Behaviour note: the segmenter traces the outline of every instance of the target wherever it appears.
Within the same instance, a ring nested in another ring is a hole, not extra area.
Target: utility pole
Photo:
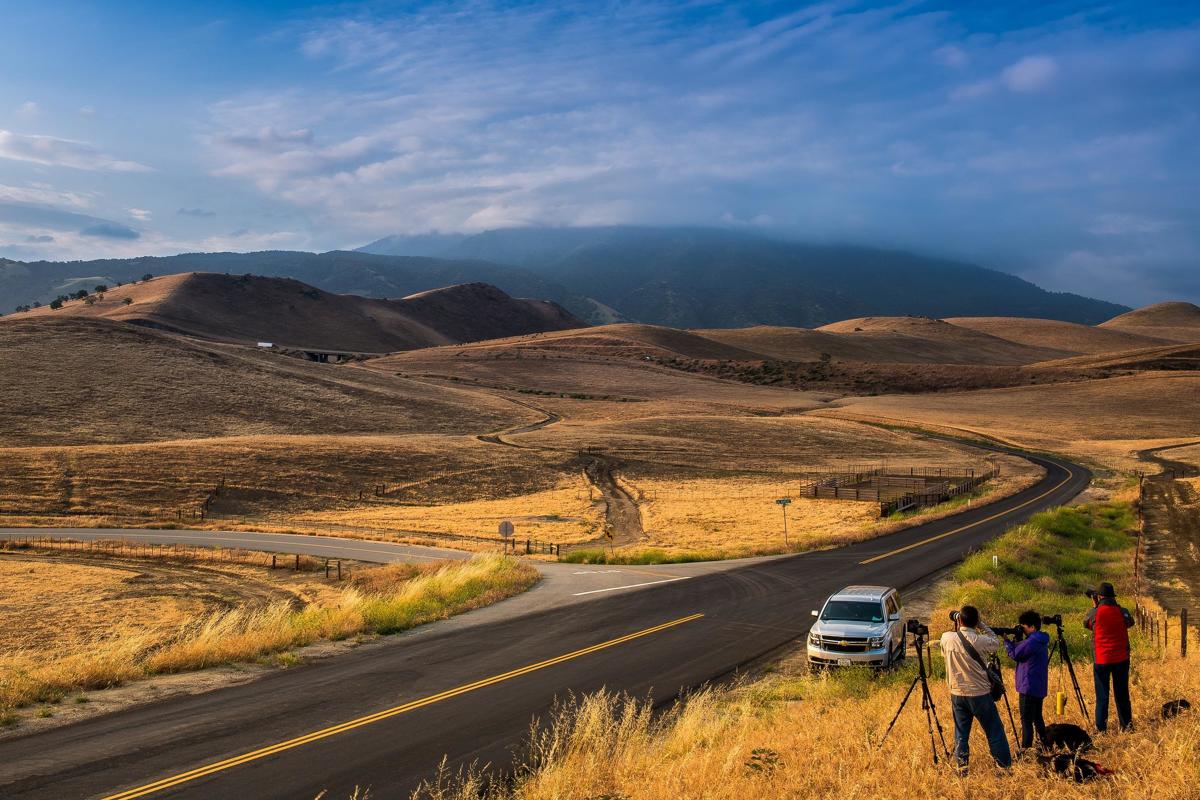
[[[792,501],[790,497],[785,497],[776,500],[776,503],[781,507],[783,514],[783,530],[785,542],[785,547],[789,547],[787,521],[787,510]]]

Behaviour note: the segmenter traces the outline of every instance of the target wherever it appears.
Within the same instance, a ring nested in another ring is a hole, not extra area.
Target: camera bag
[[[955,631],[967,652],[985,670],[990,686],[990,693],[993,700],[998,700],[1004,696],[1006,692],[1001,676],[998,670],[987,665],[978,652],[959,630]]]

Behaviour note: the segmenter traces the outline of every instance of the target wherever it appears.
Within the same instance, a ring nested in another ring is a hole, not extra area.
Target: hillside
[[[0,320],[0,406],[6,446],[136,442],[254,434],[465,432],[497,426],[513,418],[512,406],[496,399],[413,383],[359,369],[329,367],[234,346],[205,343],[108,320],[73,317],[43,317]]]
[[[1200,371],[1200,344],[1173,344],[1108,353],[1088,354],[1065,359],[1050,361],[1035,365],[1040,368],[1163,371],[1183,370]]]
[[[954,317],[943,320],[951,324],[1026,345],[1082,354],[1099,354],[1154,346],[1164,344],[1163,340],[1111,328],[1084,325],[1056,320],[1009,317]]]
[[[1101,324],[1101,328],[1118,330],[1126,333],[1185,343],[1200,342],[1200,307],[1186,302],[1165,302],[1144,307],[1122,314]]]
[[[185,272],[109,289],[102,298],[93,295],[91,304],[75,299],[56,311],[46,306],[14,317],[77,316],[111,319],[221,341],[249,342],[268,341],[282,346],[379,353],[582,326],[581,322],[555,304],[544,301],[515,299],[487,284],[466,284],[427,291],[397,300],[383,300],[328,293],[292,279]]]
[[[434,253],[445,258],[473,258],[521,266],[642,322],[688,328],[738,327],[765,325],[812,327],[847,318],[872,315],[920,314],[929,316],[1000,315],[1043,317],[1093,324],[1127,309],[1121,306],[1065,293],[1048,292],[1018,277],[972,265],[905,252],[848,246],[831,246],[776,240],[749,233],[723,229],[689,228],[596,227],[592,228],[522,228],[487,231],[473,236],[392,237],[364,246],[363,251],[379,253]]]
[[[247,253],[193,253],[174,256],[66,262],[0,262],[0,312],[10,312],[14,307],[39,302],[45,304],[58,295],[101,284],[112,285],[140,280],[146,273],[155,276],[202,272],[291,278],[332,293],[357,295],[373,298],[395,298],[450,285],[477,282],[488,283],[515,297],[538,297],[558,302],[588,320],[605,316],[595,303],[523,268],[473,260],[383,256],[357,252],[333,251],[321,254],[284,251],[267,251]]]
[[[1067,351],[1025,346],[1018,343],[968,337],[961,334],[939,337],[928,331],[922,336],[917,331],[905,332],[879,330],[855,332],[852,328],[848,331],[769,326],[735,329],[700,329],[693,332],[712,340],[751,351],[772,359],[807,362],[818,360],[822,354],[829,354],[834,360],[873,363],[926,364],[980,364],[1003,365],[1023,364],[1062,356]]]
[[[840,321],[818,328],[819,332],[838,335],[866,349],[897,353],[895,360],[908,361],[915,359],[944,363],[1005,365],[1025,364],[1065,356],[1067,352],[1021,344],[985,333],[956,326],[941,320],[917,316],[897,317],[867,317]],[[889,360],[881,358],[865,360]]]

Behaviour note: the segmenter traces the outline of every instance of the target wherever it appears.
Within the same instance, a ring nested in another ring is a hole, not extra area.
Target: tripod
[[[1014,737],[1014,742],[1017,746],[1018,752],[1022,749],[1020,745],[1021,740],[1016,728],[1007,691],[1002,696],[1010,723],[1010,727]],[[992,653],[989,657],[989,666],[995,669],[998,674],[1002,674],[1000,661],[997,653]]]
[[[939,761],[937,742],[940,738],[943,757],[949,760],[949,753],[944,735],[929,688],[924,656],[927,628],[925,633],[914,633],[914,647],[917,655],[918,671],[882,737],[878,746],[882,747],[916,687],[920,683],[922,700],[921,706],[925,713],[928,733],[930,738],[933,763],[937,765]],[[934,734],[935,725],[937,733],[936,740]]]
[[[1063,635],[1062,623],[1056,620],[1056,643],[1055,647],[1059,660],[1060,671],[1065,665],[1073,687],[1074,695],[1086,725],[1090,719],[1085,701],[1070,657],[1067,644]],[[1053,619],[1058,620],[1058,616]]]

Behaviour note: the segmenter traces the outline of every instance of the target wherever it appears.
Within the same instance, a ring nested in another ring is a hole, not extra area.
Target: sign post
[[[775,500],[775,502],[781,507],[783,514],[783,530],[785,542],[785,547],[789,546],[788,538],[787,517],[787,513],[788,507],[792,502],[791,498],[786,497]]]
[[[514,536],[515,528],[512,522],[508,520],[505,520],[499,523],[499,534],[504,541],[504,549],[507,553],[508,540]]]

